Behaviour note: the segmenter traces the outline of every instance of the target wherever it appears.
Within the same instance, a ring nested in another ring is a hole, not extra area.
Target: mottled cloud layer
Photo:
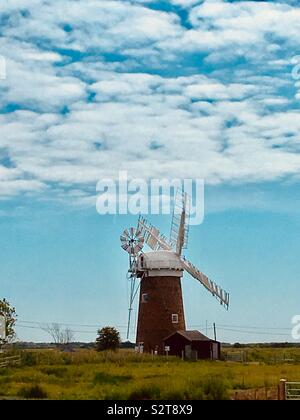
[[[117,176],[118,169],[127,170],[131,176],[156,177],[201,177],[209,184],[260,182],[298,179],[300,166],[299,143],[300,137],[299,82],[292,77],[293,57],[299,55],[300,9],[295,2],[267,2],[174,0],[166,2],[148,1],[62,0],[7,0],[0,3],[0,55],[6,58],[7,78],[0,81],[0,198],[5,199],[26,194],[87,202],[100,177]]]

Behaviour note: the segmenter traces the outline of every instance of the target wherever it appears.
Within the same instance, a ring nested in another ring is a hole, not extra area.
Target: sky
[[[17,331],[19,340],[41,341],[50,339],[40,326],[53,321],[72,327],[76,340],[95,340],[97,326],[116,325],[125,339],[128,305],[127,256],[120,247],[119,237],[125,228],[137,225],[134,215],[99,215],[96,210],[97,182],[104,178],[117,179],[120,170],[127,171],[130,179],[203,179],[205,183],[205,218],[201,225],[191,226],[186,257],[230,293],[231,303],[228,313],[191,277],[184,275],[183,288],[187,326],[212,336],[212,322],[216,323],[219,340],[231,342],[270,341],[291,341],[292,317],[300,313],[299,297],[300,201],[300,133],[300,50],[299,46],[300,8],[297,1],[146,0],[1,0],[0,10],[0,296],[8,298],[16,308],[19,316]],[[171,215],[149,216],[149,220],[169,235]]]

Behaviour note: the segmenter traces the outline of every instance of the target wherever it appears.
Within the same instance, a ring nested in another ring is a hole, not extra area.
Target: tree
[[[68,344],[74,341],[74,335],[73,331],[69,328],[67,327],[62,333],[63,344]]]
[[[73,331],[69,328],[67,328],[63,329],[61,325],[57,323],[53,323],[51,324],[46,324],[42,329],[46,332],[52,337],[53,341],[56,345],[66,345],[73,341],[74,340],[74,336]]]
[[[0,298],[0,315],[5,317],[6,331],[6,339],[0,339],[0,346],[7,343],[10,343],[15,339],[16,335],[14,328],[15,324],[17,320],[17,316],[15,308],[4,298],[2,301]]]
[[[98,330],[98,336],[96,340],[96,347],[97,351],[111,350],[115,350],[120,346],[121,342],[120,335],[116,328],[108,326]]]
[[[243,348],[243,345],[237,342],[233,344],[233,348]]]

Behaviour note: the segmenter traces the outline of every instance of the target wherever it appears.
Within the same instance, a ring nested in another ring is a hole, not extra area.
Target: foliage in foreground
[[[215,400],[228,399],[235,390],[243,390],[263,388],[275,388],[282,377],[292,381],[300,379],[300,364],[294,363],[251,363],[247,364],[228,362],[212,362],[208,361],[184,362],[176,358],[153,357],[145,354],[141,355],[128,351],[107,352],[85,351],[70,353],[61,352],[54,350],[22,351],[22,366],[0,370],[0,396],[40,399],[40,398],[59,399],[102,399],[137,400],[154,399],[177,400],[186,399]]]

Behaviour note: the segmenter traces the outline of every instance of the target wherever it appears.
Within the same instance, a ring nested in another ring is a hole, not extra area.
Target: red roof
[[[188,331],[184,330],[178,330],[167,337],[163,340],[165,341],[169,338],[176,334],[180,334],[181,335],[189,341],[191,342],[194,341],[214,341],[207,337],[203,334],[200,332],[196,330],[192,330]]]

